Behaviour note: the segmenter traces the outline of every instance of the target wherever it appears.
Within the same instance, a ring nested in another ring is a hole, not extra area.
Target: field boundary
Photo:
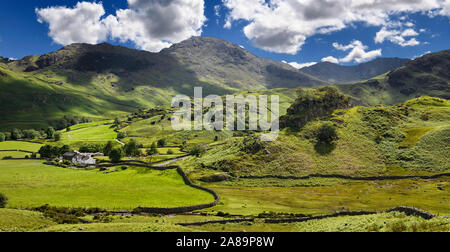
[[[443,177],[450,177],[450,173],[445,173],[441,174],[437,174],[429,176],[382,176],[360,177],[356,177],[344,175],[332,174],[313,174],[305,176],[285,176],[271,175],[257,176],[253,175],[245,176],[234,176],[235,178],[244,179],[271,179],[294,180],[305,180],[313,178],[332,178],[348,180],[365,181],[374,181],[393,180],[416,179],[435,179]]]
[[[399,207],[393,208],[386,211],[379,212],[375,211],[355,211],[339,212],[332,214],[323,215],[317,216],[304,217],[294,218],[243,218],[220,220],[216,220],[200,222],[184,223],[176,223],[176,225],[187,226],[201,226],[211,224],[221,224],[234,223],[249,222],[253,222],[257,219],[264,219],[264,222],[270,224],[293,223],[307,222],[313,220],[320,220],[330,218],[349,216],[356,216],[373,215],[381,213],[385,213],[398,212],[406,214],[408,216],[415,216],[420,217],[426,220],[432,219],[436,216],[432,214],[420,209],[411,207],[401,206]]]

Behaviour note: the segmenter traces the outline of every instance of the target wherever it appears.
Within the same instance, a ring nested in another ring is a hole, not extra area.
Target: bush
[[[5,208],[8,203],[8,198],[4,195],[0,193],[0,208]]]
[[[147,154],[150,155],[154,155],[159,153],[157,147],[157,145],[154,141],[153,143],[150,148],[150,149],[147,150]]]
[[[80,147],[79,151],[82,153],[93,153],[102,152],[103,150],[103,146],[99,145],[89,144],[87,144]]]
[[[127,156],[137,156],[141,154],[140,150],[139,149],[139,145],[135,139],[131,139],[124,147],[124,151]]]
[[[5,160],[8,160],[14,158],[11,156],[6,156],[1,159]]]
[[[171,149],[170,148],[167,152],[168,155],[173,155],[174,153],[175,152]]]
[[[51,139],[54,138],[55,133],[55,129],[53,127],[49,127],[46,131],[47,139]]]
[[[166,145],[166,139],[159,139],[157,143],[158,145],[158,147],[165,147]]]
[[[112,149],[109,155],[109,157],[112,163],[119,163],[123,157],[124,154],[122,148],[118,147]]]
[[[126,138],[126,133],[124,132],[118,132],[117,139],[121,140],[122,139]]]
[[[317,142],[322,143],[326,143],[330,144],[337,140],[338,140],[337,130],[336,127],[330,124],[323,124],[318,130],[316,134],[316,138]]]
[[[194,156],[199,157],[205,153],[206,151],[206,147],[202,146],[204,145],[198,144],[196,144],[192,146],[189,150],[189,154]]]
[[[6,139],[6,135],[5,134],[0,132],[0,142],[4,142]]]
[[[61,139],[61,133],[55,133],[54,136],[55,141],[60,141]]]
[[[110,141],[104,146],[103,151],[103,152],[105,156],[109,156],[110,153],[114,146],[114,143],[111,141]]]

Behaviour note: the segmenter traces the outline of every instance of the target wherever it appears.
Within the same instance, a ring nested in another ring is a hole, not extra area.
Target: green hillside
[[[353,97],[356,104],[363,105],[376,105],[380,104],[391,105],[399,103],[422,96],[430,96],[450,99],[450,77],[449,73],[450,65],[450,50],[429,54],[409,62],[404,66],[369,80],[360,83],[339,85],[338,86],[341,91]]]
[[[168,106],[173,96],[177,94],[193,95],[194,87],[203,87],[204,95],[214,94],[221,95],[233,93],[242,90],[251,90],[281,87],[286,88],[294,88],[302,86],[322,85],[326,83],[304,74],[286,64],[259,58],[237,45],[217,39],[209,38],[192,38],[159,53],[153,53],[104,44],[95,45],[81,44],[70,45],[49,54],[30,56],[16,61],[0,60],[0,119],[0,129],[23,128],[39,128],[54,124],[64,116],[82,116],[94,119],[112,118],[143,108],[154,107],[160,105]]]

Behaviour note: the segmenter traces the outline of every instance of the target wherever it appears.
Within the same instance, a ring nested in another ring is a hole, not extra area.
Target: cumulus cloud
[[[333,43],[333,47],[334,47],[339,50],[346,51],[351,50],[347,56],[343,58],[339,59],[339,62],[347,63],[352,62],[362,63],[373,59],[377,57],[382,55],[382,51],[381,49],[370,51],[365,51],[369,48],[362,43],[362,42],[358,40],[354,40],[353,42],[348,45],[342,45],[337,43]]]
[[[314,65],[318,63],[316,62],[309,62],[305,63],[289,62],[289,63],[285,61],[283,61],[283,62],[288,64],[297,69],[301,69],[307,67],[313,66]]]
[[[294,54],[300,50],[307,38],[317,34],[325,34],[343,29],[357,22],[361,22],[373,26],[386,27],[391,21],[391,16],[400,14],[407,15],[412,13],[427,12],[439,9],[438,15],[449,15],[450,5],[448,0],[338,0],[334,1],[326,0],[223,0],[225,6],[229,11],[226,21],[225,27],[230,28],[235,21],[242,20],[249,21],[243,30],[246,37],[252,41],[255,46],[271,52]],[[415,44],[418,40],[410,40],[402,42],[405,46]],[[405,26],[411,25],[406,22]]]
[[[101,21],[101,17],[105,15],[105,11],[101,3],[79,2],[74,8],[60,7],[50,7],[42,9],[36,9],[37,18],[40,23],[49,23],[49,35],[56,43],[64,45],[79,42],[91,43],[93,44],[105,40],[107,36],[107,31],[105,26]]]
[[[320,61],[325,62],[327,62],[337,64],[339,63],[339,60],[336,58],[332,56],[329,56],[324,58]]]
[[[420,45],[420,43],[415,37],[419,35],[419,33],[413,29],[412,28],[408,28],[402,31],[401,29],[390,29],[388,27],[384,27],[376,34],[375,41],[377,43],[382,43],[386,40],[387,40],[395,44],[397,44],[403,47]],[[425,30],[421,29],[420,32],[425,32]],[[410,27],[412,26],[407,26]],[[400,27],[401,28],[401,24]]]
[[[128,9],[118,9],[115,15],[110,15],[104,18],[105,12],[101,3],[94,3],[82,2],[77,4],[74,8],[60,7],[51,7],[44,9],[37,9],[38,21],[42,23],[45,22],[49,24],[50,31],[49,35],[57,43],[65,45],[76,42],[95,43],[105,40],[109,37],[112,39],[117,39],[123,42],[130,41],[136,44],[136,46],[142,49],[156,52],[173,44],[202,33],[202,27],[207,18],[204,15],[204,0],[128,0]]]

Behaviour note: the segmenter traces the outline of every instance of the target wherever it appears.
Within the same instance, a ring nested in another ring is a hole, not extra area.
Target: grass
[[[433,130],[433,128],[415,128],[411,129],[407,129],[404,131],[406,135],[405,139],[403,141],[400,145],[402,147],[409,148],[413,147],[419,142],[421,137],[425,135],[427,133]]]
[[[160,207],[173,207],[206,203],[214,200],[211,194],[194,189],[185,185],[182,179],[175,170],[164,171],[164,172],[130,167],[127,171],[119,171],[108,174],[95,170],[73,170],[44,165],[39,161],[34,160],[26,161],[11,161],[0,161],[0,191],[9,197],[9,207],[16,208],[29,208],[48,204],[52,206],[71,207],[96,207],[110,209],[132,209],[139,206]]]
[[[25,158],[25,156],[29,156],[32,154],[28,153],[21,152],[15,151],[0,151],[0,159],[3,159],[4,157],[21,158]]]
[[[27,151],[36,152],[39,150],[42,145],[37,143],[26,142],[18,141],[6,141],[4,142],[0,142],[0,150],[23,150]]]
[[[48,219],[43,217],[42,213],[27,211],[23,210],[7,209],[0,209],[0,231],[7,232],[14,232],[35,230],[43,228],[48,226],[55,225],[55,223]]]
[[[232,186],[227,186],[212,184],[204,184],[217,191],[221,197],[221,204],[208,211],[220,211],[232,214],[247,215],[256,215],[264,211],[271,212],[296,213],[317,215],[333,213],[337,211],[346,210],[358,211],[362,210],[371,211],[377,210],[381,211],[402,205],[417,207],[438,214],[446,215],[450,214],[449,199],[450,182],[444,178],[435,181],[419,180],[384,181],[374,182],[351,182],[319,186],[285,187],[266,187],[263,180],[260,187]]]
[[[98,125],[100,126],[95,126],[83,128],[63,133],[62,138],[63,142],[86,141],[106,141],[113,140],[117,138],[117,134],[114,130],[114,127],[111,125]]]

